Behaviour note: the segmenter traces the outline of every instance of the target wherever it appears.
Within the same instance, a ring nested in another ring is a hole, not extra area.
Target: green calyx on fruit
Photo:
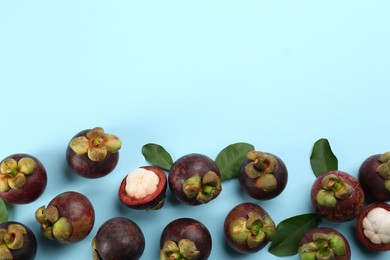
[[[253,212],[248,212],[247,218],[243,217],[238,218],[229,225],[229,234],[233,241],[239,244],[246,244],[250,248],[255,248],[260,246],[266,239],[271,241],[276,232],[276,228],[274,223],[272,219],[267,215],[263,217]]]
[[[182,185],[183,191],[188,198],[196,198],[196,200],[202,203],[206,203],[218,196],[221,191],[221,179],[214,171],[208,171],[202,178],[198,173],[189,178],[184,181]]]
[[[390,152],[386,152],[380,156],[379,160],[381,164],[377,167],[376,171],[379,175],[385,179],[385,186],[386,190],[390,191]]]
[[[68,239],[71,235],[73,231],[73,227],[71,223],[67,219],[63,217],[59,217],[58,209],[54,206],[50,205],[46,208],[44,205],[36,210],[35,215],[36,220],[41,224],[41,230],[44,236],[52,240],[64,241]]]
[[[160,251],[160,260],[195,260],[199,258],[200,252],[193,241],[188,239],[181,239],[177,244],[173,241],[169,240],[164,243],[163,247]]]
[[[13,257],[11,253],[11,250],[17,250],[22,248],[24,243],[24,235],[27,234],[27,231],[22,225],[18,224],[9,224],[7,228],[8,229],[2,228],[0,228],[0,255],[1,259],[13,259]]]
[[[317,194],[316,199],[319,205],[322,205],[328,207],[335,207],[338,200],[344,200],[349,198],[352,194],[354,190],[344,179],[334,174],[329,174],[323,178],[322,183],[322,188]]]
[[[247,153],[247,157],[250,161],[245,167],[245,172],[249,178],[257,180],[255,186],[260,189],[264,190],[265,192],[269,192],[273,191],[277,189],[277,182],[275,176],[272,174],[277,170],[278,166],[277,161],[275,157],[269,154],[263,152],[257,151],[251,151]]]
[[[91,130],[84,136],[79,136],[72,139],[69,144],[70,147],[76,154],[81,155],[87,154],[89,159],[93,161],[102,161],[106,157],[107,153],[114,153],[119,151],[121,147],[122,143],[120,139],[116,135],[104,133],[104,129],[100,127],[96,127]]]
[[[26,182],[26,176],[30,175],[34,172],[37,167],[36,162],[32,158],[28,157],[24,157],[17,161],[12,158],[8,158],[3,161],[0,166],[0,192],[5,192],[11,189],[17,190],[23,188]]]
[[[345,255],[347,251],[347,246],[343,238],[336,234],[330,233],[331,234],[319,233],[313,233],[313,241],[309,243],[304,244],[298,248],[298,252],[301,260],[319,260],[317,259],[325,260],[329,260]]]
[[[95,260],[100,260],[102,259],[99,254],[97,248],[96,241],[96,237],[97,236],[93,237],[91,244],[92,248],[92,259]]]

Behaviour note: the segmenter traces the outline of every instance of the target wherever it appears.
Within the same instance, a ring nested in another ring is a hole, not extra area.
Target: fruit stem
[[[256,159],[254,163],[254,167],[257,169],[262,172],[266,170],[267,168],[267,164],[262,161],[263,160]]]
[[[92,142],[93,146],[97,147],[101,146],[101,145],[103,142],[104,141],[102,137],[98,137],[94,139],[93,140]]]
[[[214,188],[214,187],[208,185],[204,185],[206,186],[203,186],[203,192],[206,194],[211,194]]]
[[[257,236],[255,235],[259,234],[260,228],[261,230],[261,225],[257,222],[254,224],[253,225],[251,229],[251,233],[253,236]]]
[[[4,243],[5,241],[7,245],[9,243],[12,242],[15,238],[15,234],[10,233],[6,233],[4,236]]]
[[[169,260],[176,260],[181,259],[181,254],[179,253],[173,253],[169,256]]]

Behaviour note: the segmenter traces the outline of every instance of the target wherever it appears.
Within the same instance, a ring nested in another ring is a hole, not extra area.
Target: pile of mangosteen
[[[159,210],[163,208],[168,187],[176,200],[190,206],[197,206],[213,202],[222,191],[223,181],[232,178],[237,178],[242,191],[251,198],[260,201],[272,199],[280,195],[286,187],[288,179],[288,170],[282,159],[274,154],[255,150],[253,146],[237,143],[229,146],[222,150],[215,160],[203,154],[191,153],[183,156],[174,161],[163,147],[155,144],[148,144],[143,147],[143,155],[152,164],[141,166],[128,172],[118,186],[118,200],[130,209],[139,210]],[[355,233],[358,240],[367,249],[373,251],[390,251],[390,207],[386,202],[390,200],[390,152],[371,156],[361,164],[357,178],[334,167],[316,174],[316,178],[311,188],[310,199],[314,212],[318,217],[333,222],[355,221]],[[76,243],[86,238],[90,233],[95,223],[95,210],[90,200],[83,194],[73,191],[68,191],[57,195],[45,206],[39,207],[35,213],[35,218],[39,225],[43,237],[62,243]],[[89,179],[104,177],[114,170],[119,160],[119,151],[123,142],[115,135],[105,133],[103,128],[96,127],[79,132],[71,138],[66,149],[66,160],[69,167],[75,174]],[[265,209],[257,203],[244,202],[232,207],[223,222],[223,228],[226,244],[240,254],[251,254],[260,251],[277,236],[279,227]],[[0,162],[0,198],[11,204],[25,204],[37,200],[45,190],[47,182],[47,174],[42,162],[32,155],[20,153],[8,156]],[[176,218],[161,230],[160,248],[155,251],[161,260],[173,260],[186,259],[197,260],[208,259],[212,250],[212,235],[204,223],[192,218]],[[108,220],[101,225],[91,242],[91,257],[96,260],[115,259],[140,259],[145,249],[145,237],[140,227],[131,219],[124,217],[115,217]],[[337,230],[327,227],[315,227],[304,233],[299,239],[295,252],[302,260],[327,259],[351,259],[351,250],[347,239]],[[7,221],[0,224],[0,259],[34,259],[37,251],[37,239],[31,229],[24,224],[13,221]]]

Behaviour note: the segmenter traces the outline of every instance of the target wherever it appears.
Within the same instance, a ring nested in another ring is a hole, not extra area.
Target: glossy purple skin
[[[114,170],[119,160],[119,152],[113,153],[108,152],[105,158],[101,161],[96,162],[89,159],[87,154],[81,155],[77,155],[68,145],[66,151],[66,159],[68,164],[72,171],[81,176],[87,178],[99,178],[105,176]],[[88,129],[82,131],[75,135],[72,139],[80,136],[84,136],[92,129]]]
[[[255,186],[257,178],[253,179],[249,178],[245,172],[245,166],[251,162],[248,158],[242,165],[240,169],[239,180],[241,186],[246,193],[253,198],[260,200],[268,200],[274,198],[282,193],[285,188],[287,184],[288,178],[288,172],[286,167],[283,161],[278,157],[276,155],[270,154],[271,156],[275,157],[278,165],[276,171],[272,173],[277,181],[277,188],[272,191],[265,191]]]
[[[191,218],[180,218],[174,220],[167,225],[163,230],[160,239],[160,249],[162,249],[165,241],[172,241],[177,244],[181,239],[188,239],[193,241],[197,249],[200,253],[198,260],[207,260],[211,252],[212,248],[212,239],[209,231],[205,225],[199,221]]]
[[[228,245],[236,251],[243,254],[251,254],[259,251],[265,247],[270,241],[265,239],[263,243],[257,247],[251,248],[246,243],[242,244],[235,242],[233,238],[229,234],[229,228],[230,224],[240,218],[244,218],[247,219],[250,212],[256,213],[261,217],[269,216],[265,209],[258,205],[253,203],[247,202],[239,204],[232,208],[229,212],[225,219],[224,224],[224,229],[225,239]]]
[[[134,222],[124,217],[116,217],[106,221],[99,229],[95,237],[96,249],[102,260],[115,260],[122,259],[135,260],[140,259],[144,251],[145,245],[145,239],[141,228]]]
[[[363,190],[360,184],[356,178],[349,174],[341,171],[330,171],[325,173],[318,176],[312,186],[311,193],[311,201],[314,208],[319,215],[331,221],[338,222],[342,222],[351,220],[355,218],[362,212],[364,208],[365,198]],[[328,207],[318,204],[316,200],[317,193],[322,189],[322,181],[324,177],[331,174],[333,174],[344,179],[354,190],[350,197],[344,200],[338,200],[338,201],[335,207]]]
[[[37,250],[37,240],[32,230],[25,225],[19,222],[12,221],[8,221],[0,224],[0,228],[2,228],[7,229],[10,224],[19,224],[23,226],[26,230],[28,232],[24,235],[23,246],[21,249],[15,250],[11,250],[12,254],[14,258],[13,260],[34,260]]]
[[[390,191],[385,189],[385,179],[376,172],[376,169],[382,164],[379,160],[382,154],[377,154],[369,157],[361,164],[358,175],[358,179],[364,191],[368,198],[375,202],[385,202],[390,200]]]
[[[183,191],[182,186],[184,181],[198,173],[202,178],[207,172],[211,171],[215,172],[219,176],[221,176],[218,168],[214,160],[204,155],[200,154],[193,153],[181,157],[175,161],[170,170],[168,178],[169,186],[172,192],[179,201],[191,205],[198,205],[203,204],[195,199],[197,198],[188,198]]]
[[[35,157],[31,155],[27,154],[20,153],[18,154],[14,154],[7,157],[3,161],[9,158],[12,158],[18,162],[21,158],[28,157],[34,160],[37,166],[35,172],[29,175],[26,175],[26,183],[24,187],[18,190],[11,189],[5,192],[0,192],[0,197],[6,201],[13,204],[25,204],[30,203],[38,199],[43,193],[46,188],[47,184],[47,175],[46,170],[41,161],[40,161]],[[0,164],[3,162],[1,160]]]
[[[58,210],[59,214],[59,217],[64,217],[68,219],[72,224],[73,228],[73,232],[69,238],[65,240],[57,241],[63,243],[72,243],[80,241],[84,239],[91,231],[94,225],[95,218],[95,214],[93,206],[88,198],[84,195],[80,193],[72,191],[68,191],[58,195],[49,202],[48,206],[51,205],[55,206]]]
[[[350,260],[351,258],[351,251],[350,246],[346,238],[341,233],[334,229],[326,227],[317,227],[307,232],[301,240],[300,242],[300,246],[313,242],[313,235],[314,233],[333,234],[337,235],[343,238],[344,242],[346,246],[346,254],[343,256],[335,257],[334,260]]]

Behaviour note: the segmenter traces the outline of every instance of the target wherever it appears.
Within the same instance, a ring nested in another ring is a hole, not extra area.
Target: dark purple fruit
[[[253,198],[260,200],[266,200],[271,199],[279,195],[283,191],[286,186],[288,178],[288,172],[286,167],[282,160],[275,155],[258,151],[252,151],[247,154],[247,158],[242,165],[240,169],[239,180],[241,186],[247,194]]]
[[[390,200],[390,152],[385,153],[373,155],[367,158],[361,165],[359,169],[358,179],[364,191],[368,198],[375,202],[384,202]]]
[[[168,178],[170,188],[175,197],[182,202],[191,205],[198,205],[207,203],[216,198],[220,193],[222,189],[221,184],[221,176],[218,168],[214,160],[204,155],[192,153],[184,156],[175,161],[170,170]]]
[[[24,204],[32,202],[39,198],[46,188],[47,182],[47,176],[46,171],[42,163],[36,158],[28,154],[15,154],[9,156],[1,161],[0,166],[0,198],[4,199],[4,200],[14,204]]]
[[[273,220],[263,208],[256,204],[247,202],[248,203],[242,203],[232,208],[226,217],[224,223],[224,231],[227,244],[236,251],[245,254],[254,253],[259,251],[267,245],[272,239],[276,232],[276,227]]]
[[[145,245],[145,239],[142,231],[136,223],[124,217],[116,217],[106,221],[106,222],[102,224],[92,242],[93,254],[93,259],[96,260],[135,260],[140,259],[144,251]]]
[[[203,223],[191,218],[179,218],[169,223],[163,230],[160,239],[160,260],[171,260],[188,259],[207,260],[210,254],[212,247],[212,239],[209,231]]]
[[[130,208],[137,209],[152,209],[156,210],[161,208],[164,204],[165,194],[167,187],[167,178],[165,172],[161,169],[157,167],[153,166],[145,166],[136,169],[129,173],[122,181],[119,188],[118,194],[119,198],[122,203]]]
[[[352,220],[358,216],[362,211],[364,207],[365,198],[363,190],[360,184],[356,178],[342,171],[330,171],[318,176],[312,186],[311,193],[311,201],[314,208],[319,215],[331,221],[339,222]]]
[[[90,178],[99,178],[104,176],[111,172],[117,165],[119,158],[119,150],[121,147],[121,140],[115,135],[104,133],[103,128],[97,127],[95,128],[81,131],[72,138],[68,145],[66,152],[66,157],[68,165],[74,172],[83,177]]]
[[[72,191],[68,191],[58,195],[50,201],[47,207],[43,206],[37,209],[35,213],[36,220],[41,224],[41,231],[43,235],[49,239],[57,241],[61,243],[72,243],[77,242],[85,238],[89,234],[93,227],[95,219],[95,215],[93,206],[87,197],[80,193]]]
[[[356,220],[355,227],[355,233],[358,239],[364,247],[372,251],[390,251],[390,205],[386,203],[382,202],[374,202],[366,207]]]
[[[319,227],[311,230],[304,235],[300,242],[298,252],[301,260],[317,259],[330,260],[351,260],[351,250],[348,242],[344,236],[339,232],[334,229],[326,227]]]
[[[37,250],[37,241],[35,236],[31,229],[19,222],[9,221],[0,224],[0,259],[11,260],[32,260],[35,258]]]

